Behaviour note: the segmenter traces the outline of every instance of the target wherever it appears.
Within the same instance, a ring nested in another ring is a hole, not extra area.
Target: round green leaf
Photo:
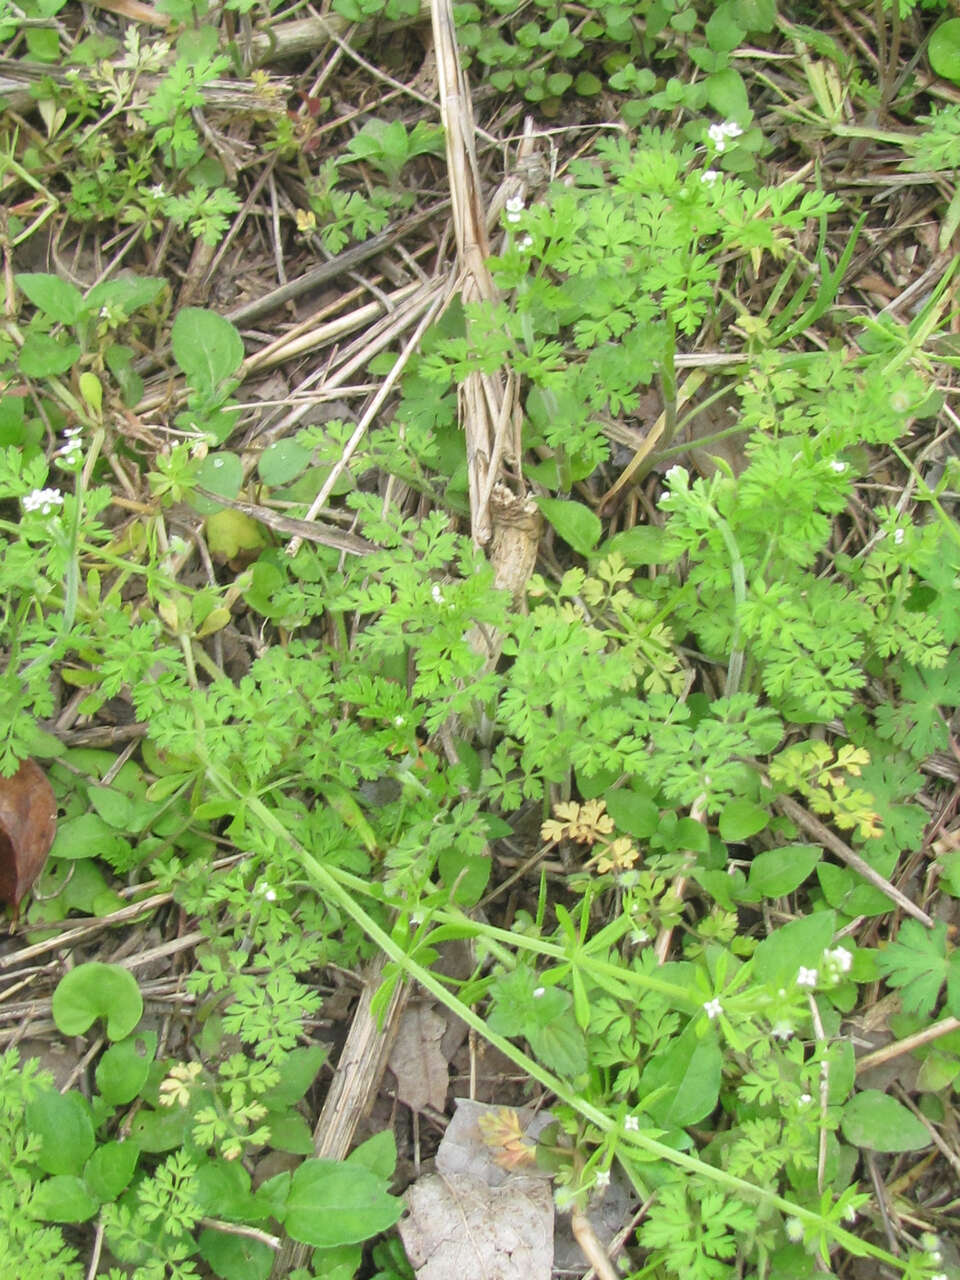
[[[79,1174],[95,1146],[94,1130],[88,1107],[83,1098],[74,1090],[62,1095],[55,1090],[42,1090],[32,1098],[25,1108],[25,1125],[27,1133],[40,1139],[40,1150],[34,1160],[43,1171],[52,1174]]]
[[[299,1242],[322,1248],[363,1241],[394,1225],[403,1211],[403,1202],[387,1193],[382,1180],[364,1168],[326,1159],[308,1159],[294,1171],[288,1197],[284,1226],[291,1237]]]
[[[931,1145],[932,1140],[925,1126],[901,1103],[878,1090],[864,1090],[854,1096],[844,1108],[841,1125],[844,1136],[852,1145],[889,1153],[921,1150]]]
[[[731,800],[722,810],[719,820],[719,832],[722,839],[727,842],[736,842],[746,840],[765,828],[769,822],[769,814],[766,809],[748,800]]]
[[[114,855],[122,858],[131,852],[130,844],[96,813],[86,813],[60,823],[50,853],[51,858],[74,860],[96,857],[103,857],[109,860]]]
[[[582,72],[577,75],[574,84],[574,89],[577,94],[581,96],[594,96],[598,94],[602,91],[602,83],[596,75],[589,72]]]
[[[136,1167],[140,1152],[138,1146],[132,1142],[109,1141],[97,1147],[87,1162],[83,1174],[85,1184],[101,1203],[115,1200],[128,1186]]]
[[[275,1255],[269,1246],[257,1240],[204,1228],[199,1237],[199,1254],[221,1280],[267,1280],[272,1270]]]
[[[279,440],[269,445],[261,454],[258,464],[258,471],[264,483],[271,486],[286,484],[298,477],[308,466],[313,452],[289,438]]]
[[[746,121],[750,114],[749,104],[745,85],[739,72],[729,67],[713,73],[706,78],[707,100],[715,112],[726,120]]]
[[[195,472],[194,483],[213,494],[231,499],[237,496],[243,481],[243,469],[240,456],[228,451],[217,451],[207,454]],[[203,515],[210,515],[222,509],[219,503],[199,495],[193,495],[190,499],[191,506]]]
[[[813,845],[795,845],[773,849],[759,854],[751,863],[748,880],[749,888],[761,898],[777,898],[793,892],[811,873],[822,858],[823,848]]]
[[[30,1203],[32,1214],[45,1221],[61,1223],[83,1222],[94,1216],[100,1206],[100,1202],[92,1196],[82,1180],[74,1175],[56,1175],[42,1181],[36,1188]]]
[[[607,812],[616,824],[617,828],[638,839],[645,839],[653,835],[659,826],[660,816],[659,808],[649,797],[627,789],[620,789],[610,792],[606,799]]]
[[[100,1016],[106,1020],[107,1036],[112,1040],[122,1040],[132,1032],[142,1016],[143,1004],[137,983],[130,972],[118,965],[92,962],[77,967],[65,975],[56,988],[52,1001],[53,1019],[63,1035],[83,1035]]]
[[[81,355],[81,347],[75,343],[63,343],[51,335],[35,333],[26,338],[20,351],[18,361],[20,370],[25,376],[39,379],[62,374],[71,368]]]
[[[140,1035],[130,1036],[106,1050],[96,1068],[96,1078],[97,1086],[104,1100],[115,1106],[125,1105],[137,1097],[146,1082],[156,1049],[157,1039],[156,1033],[151,1032]]]
[[[209,394],[217,391],[222,383],[237,372],[244,358],[243,342],[238,331],[230,321],[212,311],[190,307],[179,310],[172,326],[171,339],[174,358],[194,390]]]
[[[665,534],[662,529],[651,525],[637,525],[630,529],[621,531],[605,542],[599,550],[605,555],[616,553],[622,556],[627,565],[647,565],[664,563],[666,557],[664,552]]]
[[[928,55],[931,66],[937,75],[949,80],[960,81],[960,18],[954,18],[940,25],[931,35],[928,46]]]

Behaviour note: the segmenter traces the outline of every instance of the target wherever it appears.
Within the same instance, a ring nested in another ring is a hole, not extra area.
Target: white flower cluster
[[[522,196],[515,196],[509,198],[506,202],[506,218],[509,223],[518,223],[525,208]]]
[[[735,121],[729,120],[718,124],[711,125],[708,129],[708,136],[718,153],[723,152],[728,138],[732,139],[742,135],[743,130]]]
[[[55,452],[54,457],[57,461],[56,465],[64,469],[73,469],[82,462],[82,445],[79,437],[82,433],[82,427],[66,428],[64,433],[65,443]]]
[[[852,953],[841,946],[831,950],[825,950],[822,957],[822,967],[824,979],[832,985],[840,981],[850,971],[853,960]]]
[[[62,506],[64,500],[59,489],[52,488],[36,489],[22,498],[24,510],[28,512],[38,511],[43,515],[49,515],[56,508]]]

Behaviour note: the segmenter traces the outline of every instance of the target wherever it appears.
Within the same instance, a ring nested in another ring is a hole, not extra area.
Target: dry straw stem
[[[372,1010],[373,1000],[383,981],[387,957],[381,956],[372,962],[365,976],[365,985],[314,1133],[314,1152],[317,1157],[343,1161],[351,1149],[358,1127],[376,1100],[409,991],[409,984],[400,980],[395,983],[388,1007],[379,1018]],[[271,1272],[272,1280],[280,1280],[298,1267],[305,1267],[312,1247],[286,1238]]]
[[[777,807],[825,848],[830,850],[847,865],[891,899],[902,911],[916,919],[929,928],[933,928],[934,920],[891,883],[885,879],[826,826],[790,797],[781,795],[776,801]]]

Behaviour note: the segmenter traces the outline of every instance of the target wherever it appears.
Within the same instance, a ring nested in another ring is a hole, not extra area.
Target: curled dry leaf
[[[25,760],[12,778],[0,777],[0,899],[11,905],[16,915],[22,900],[43,869],[56,831],[57,806],[53,790],[42,768],[32,760]]]

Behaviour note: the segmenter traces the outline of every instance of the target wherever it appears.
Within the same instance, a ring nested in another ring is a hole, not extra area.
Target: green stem
[[[238,788],[215,768],[207,767],[207,778],[220,793],[239,799],[268,832],[294,850],[314,889],[337,904],[399,968],[533,1079],[604,1134],[618,1133],[619,1123],[577,1093],[569,1083],[551,1073],[502,1036],[491,1030],[480,1016],[450,993],[436,976],[413,959],[356,902],[336,874],[324,866],[290,835],[283,823],[257,797],[244,797]],[[648,1164],[651,1157],[698,1175],[745,1198],[748,1202],[765,1201],[790,1217],[820,1229],[828,1225],[833,1240],[859,1256],[871,1256],[903,1271],[905,1264],[891,1254],[824,1220],[821,1214],[794,1204],[772,1190],[752,1184],[686,1153],[662,1144],[642,1132],[619,1132],[617,1139],[627,1149],[623,1154]],[[518,938],[497,929],[495,933],[519,942]]]

